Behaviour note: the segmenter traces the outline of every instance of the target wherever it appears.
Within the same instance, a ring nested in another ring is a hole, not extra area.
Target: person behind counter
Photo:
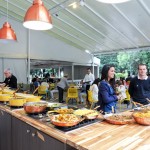
[[[139,64],[138,67],[138,76],[134,77],[131,81],[129,87],[129,93],[131,97],[133,100],[134,101],[144,105],[147,105],[149,102],[148,98],[149,100],[150,98],[150,79],[147,75],[147,66],[144,64]]]
[[[100,110],[106,113],[116,112],[116,104],[119,98],[120,99],[121,97],[116,95],[115,92],[115,69],[113,65],[106,64],[108,65],[104,65],[102,69],[101,81],[99,86],[98,99],[98,103],[97,103],[99,107],[98,110]]]
[[[78,93],[79,97],[79,103],[84,103],[84,101],[83,96],[84,96],[88,95],[86,93],[86,84],[82,82],[84,81],[82,79],[80,83],[82,86]]]
[[[91,84],[92,86],[93,81],[94,83],[95,78],[93,74],[91,73],[91,69],[89,68],[87,68],[87,73],[84,78],[83,81],[84,84],[86,84],[86,95],[87,93],[86,101],[87,105],[89,105],[88,96],[88,91],[90,87]]]
[[[98,87],[100,82],[100,78],[97,78],[97,80],[96,78],[90,87],[90,89],[88,90],[92,91],[93,95],[92,96],[94,101],[98,101]]]
[[[33,78],[32,83],[33,81],[34,89],[35,89],[40,86],[40,79],[36,76],[37,77]]]
[[[93,74],[91,73],[91,69],[89,68],[87,68],[87,73],[84,78],[83,81],[84,84],[85,82],[88,87],[85,88],[89,88],[86,90],[89,90],[90,86],[91,84],[92,86],[93,81],[94,83],[95,78]]]
[[[63,93],[65,88],[69,87],[68,80],[67,82],[68,76],[68,74],[65,74],[63,78],[61,78],[61,80],[57,83],[57,87],[59,95],[59,103],[63,103],[64,102],[63,99]]]
[[[2,85],[3,86],[8,86],[8,87],[16,89],[17,87],[17,78],[14,76],[9,68],[8,68],[4,70],[5,79]]]

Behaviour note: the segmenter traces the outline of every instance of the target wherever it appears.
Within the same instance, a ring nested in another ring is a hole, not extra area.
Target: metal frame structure
[[[43,0],[44,4],[48,9],[52,16],[54,28],[50,31],[46,31],[49,35],[59,39],[60,40],[83,51],[87,49],[93,54],[96,55],[104,53],[115,53],[115,52],[139,49],[147,47],[148,49],[150,46],[150,37],[149,33],[150,31],[149,27],[150,9],[150,1],[144,0],[132,0],[128,2],[120,4],[106,4],[98,2],[95,0],[83,0],[84,5],[80,5],[80,0]],[[32,4],[33,0],[9,0],[9,18],[19,21],[19,22],[23,22],[24,15],[28,7]],[[6,4],[7,0],[2,0],[0,3],[0,13],[2,16],[6,16]],[[69,5],[75,1],[78,6],[75,10]],[[136,12],[136,8],[139,8],[138,12]]]

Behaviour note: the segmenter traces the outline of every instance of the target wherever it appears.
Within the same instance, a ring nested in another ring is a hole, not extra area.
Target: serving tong
[[[131,101],[137,109],[140,105],[140,107],[141,107],[145,106],[144,105],[140,103],[133,101]],[[139,106],[138,106],[138,105],[139,105]]]
[[[39,87],[37,87],[33,92],[33,96],[35,94]]]
[[[150,99],[148,98],[145,99],[150,103]]]
[[[140,103],[133,101],[132,102],[137,109],[138,107],[140,112],[141,111],[145,113],[150,110],[148,107],[150,105],[144,105]],[[147,97],[146,99],[150,101]]]
[[[17,88],[13,93],[13,97],[16,98],[17,98],[16,93],[17,92],[18,92],[20,88]]]
[[[99,106],[101,105],[97,106],[92,110],[97,110],[97,108],[101,107]],[[99,113],[103,114],[104,112],[101,110],[99,110]]]

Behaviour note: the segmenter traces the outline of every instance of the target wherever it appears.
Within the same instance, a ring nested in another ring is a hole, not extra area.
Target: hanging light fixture
[[[33,3],[33,5],[28,9],[24,18],[24,24],[23,22],[24,27],[35,30],[47,30],[52,28],[53,27],[51,17],[48,11],[44,5],[42,1],[43,0],[34,0]]]
[[[77,2],[74,2],[68,5],[70,8],[70,6],[74,9],[78,8],[77,7]]]
[[[2,28],[0,30],[0,41],[3,42],[7,42],[5,43],[13,41],[17,41],[17,39],[16,35],[14,31],[11,27],[11,26],[8,22],[8,0],[7,1],[7,22],[4,23]]]
[[[7,22],[6,21],[3,25],[3,26],[0,30],[0,40],[2,41],[3,39],[4,43],[6,41],[7,42],[8,40],[12,41],[10,40],[17,41],[16,35],[14,31],[11,27],[11,25]]]
[[[131,0],[96,0],[103,3],[121,3],[126,2]]]

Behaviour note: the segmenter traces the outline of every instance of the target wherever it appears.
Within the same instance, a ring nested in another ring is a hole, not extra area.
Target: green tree
[[[129,53],[123,52],[119,52],[117,56],[118,64],[118,66],[120,70],[120,72],[124,72],[122,71],[126,70],[130,68],[131,60],[131,55]]]
[[[116,68],[118,64],[117,58],[117,54],[113,54],[109,55],[105,54],[106,55],[101,55],[99,56],[100,60],[100,71],[104,65],[107,64],[113,64],[115,67]]]
[[[132,74],[137,74],[138,69],[137,71],[138,64],[146,64],[148,67],[148,72],[150,69],[150,53],[149,49],[147,50],[139,51],[125,52],[121,52],[114,54],[108,55],[104,54],[106,55],[100,55],[100,57],[99,57],[101,61],[100,69],[104,66],[102,65],[109,64],[114,64],[115,66],[116,72],[119,73],[124,73],[125,69],[126,70]],[[118,76],[123,76],[120,74],[118,74]]]

